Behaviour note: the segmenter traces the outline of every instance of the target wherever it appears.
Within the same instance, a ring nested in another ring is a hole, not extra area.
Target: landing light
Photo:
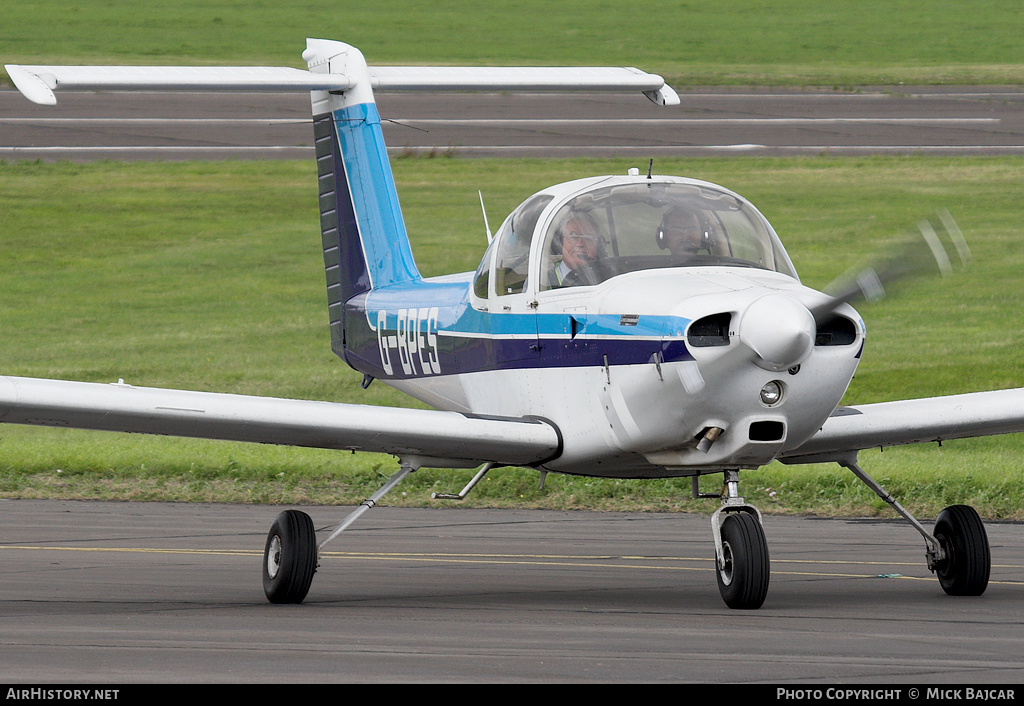
[[[782,383],[778,381],[771,381],[764,385],[760,392],[760,398],[763,404],[767,406],[773,406],[779,403],[782,399],[783,389]]]

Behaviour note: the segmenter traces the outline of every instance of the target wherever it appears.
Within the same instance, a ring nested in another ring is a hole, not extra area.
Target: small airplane
[[[308,593],[321,550],[412,472],[423,467],[481,468],[461,493],[439,497],[462,499],[492,467],[523,466],[546,472],[612,478],[690,477],[695,498],[700,475],[723,474],[721,505],[710,517],[720,593],[729,608],[758,609],[767,597],[771,565],[760,513],[739,494],[739,473],[777,460],[789,464],[834,462],[850,469],[924,537],[927,564],[949,595],[981,595],[988,585],[991,561],[987,534],[976,510],[962,504],[947,507],[929,532],[857,464],[858,452],[868,448],[1024,431],[1024,388],[846,407],[839,405],[864,351],[865,323],[850,303],[881,295],[891,281],[918,272],[922,258],[947,270],[970,251],[949,213],[920,223],[920,245],[864,268],[827,293],[804,287],[776,232],[756,208],[737,193],[705,181],[653,174],[650,168],[556,184],[526,198],[497,228],[476,271],[424,279],[414,262],[383,139],[375,91],[637,91],[660,105],[679,104],[678,96],[661,77],[631,68],[369,67],[360,51],[342,42],[309,39],[303,56],[309,71],[278,67],[148,67],[6,66],[15,85],[33,102],[53,105],[58,90],[309,91],[311,98],[332,350],[369,383],[377,379],[435,408],[424,410],[146,388],[127,385],[0,377],[0,422],[146,433],[387,453],[397,456],[401,469],[318,544],[312,520],[298,509],[280,512],[267,535],[262,572],[265,593],[272,603],[301,603]]]

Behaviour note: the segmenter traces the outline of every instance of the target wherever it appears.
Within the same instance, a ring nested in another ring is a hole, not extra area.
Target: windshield
[[[659,268],[714,265],[755,267],[797,276],[768,223],[751,207],[733,195],[703,185],[651,182],[605,187],[581,194],[559,209],[543,239],[541,289],[600,283],[612,276],[634,271]]]

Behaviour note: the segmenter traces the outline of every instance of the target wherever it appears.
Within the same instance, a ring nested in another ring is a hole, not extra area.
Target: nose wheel
[[[767,595],[770,576],[770,563],[766,539],[761,524],[753,514],[746,512],[735,512],[727,515],[721,526],[721,549],[717,561],[717,582],[722,597],[727,606],[734,609],[756,609],[761,607]]]
[[[722,505],[711,517],[716,550],[716,578],[721,595],[728,608],[750,610],[761,608],[766,598],[770,577],[770,563],[767,543],[758,511],[738,496],[738,472],[726,470],[722,498]]]

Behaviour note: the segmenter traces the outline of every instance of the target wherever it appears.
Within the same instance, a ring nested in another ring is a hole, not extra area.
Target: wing
[[[881,403],[837,408],[816,434],[798,448],[785,452],[778,460],[789,464],[853,460],[859,450],[906,444],[1012,433],[1024,431],[1024,388],[1012,389]]]
[[[557,428],[540,419],[478,417],[455,412],[410,409],[137,387],[122,383],[104,384],[0,376],[0,423],[65,427],[387,453],[401,457],[403,463],[414,466],[471,467],[488,461],[503,465],[535,465],[559,456],[562,443]]]

